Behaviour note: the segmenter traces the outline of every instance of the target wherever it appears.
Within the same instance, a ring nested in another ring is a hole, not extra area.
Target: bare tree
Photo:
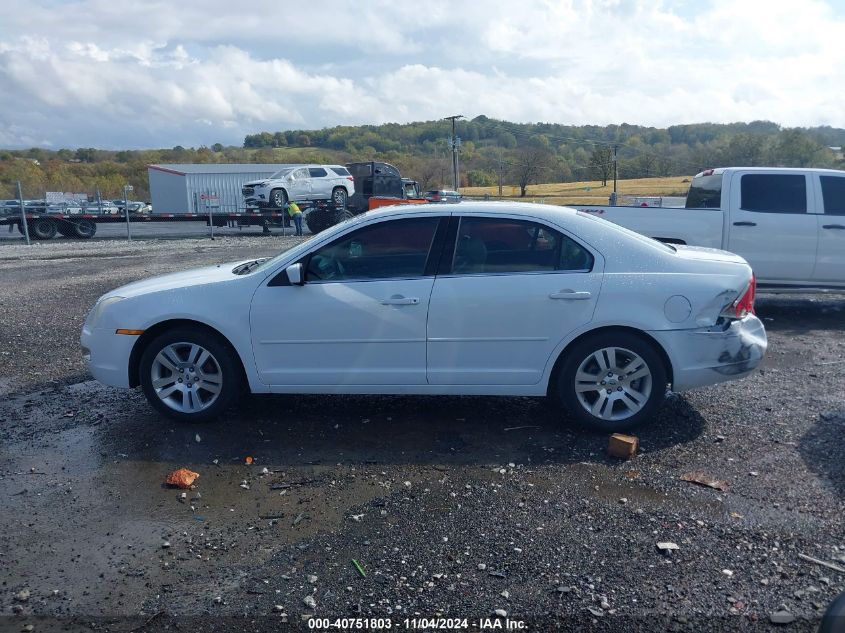
[[[595,178],[602,181],[602,186],[606,186],[608,180],[613,174],[613,150],[609,147],[596,147],[593,151],[590,160],[590,170]]]
[[[528,185],[537,183],[543,175],[552,168],[552,156],[550,150],[536,146],[531,146],[517,150],[512,156],[511,174],[520,189],[520,197],[525,197]]]

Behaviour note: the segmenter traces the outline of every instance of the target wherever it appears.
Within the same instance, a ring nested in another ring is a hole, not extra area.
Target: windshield
[[[268,178],[270,179],[281,179],[294,170],[291,168],[288,168],[277,171]]]
[[[639,241],[670,252],[677,252],[677,249],[671,245],[641,234],[591,213],[577,210],[577,214],[582,217],[587,217],[595,221],[607,223],[612,229],[625,234]]]

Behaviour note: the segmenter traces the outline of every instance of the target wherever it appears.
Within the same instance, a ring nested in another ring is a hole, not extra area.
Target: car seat
[[[478,237],[463,235],[459,241],[456,250],[455,261],[453,269],[453,273],[471,273],[484,272],[487,256],[487,248],[484,241]]]

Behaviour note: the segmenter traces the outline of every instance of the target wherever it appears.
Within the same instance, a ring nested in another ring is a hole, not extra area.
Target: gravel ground
[[[465,618],[471,631],[499,613],[531,630],[814,630],[825,607],[845,586],[845,573],[804,559],[802,554],[845,569],[845,296],[761,298],[757,307],[768,328],[771,349],[760,370],[742,381],[669,396],[656,421],[639,431],[641,454],[628,462],[606,457],[607,437],[581,431],[539,398],[253,397],[215,424],[182,426],[156,416],[138,393],[105,388],[85,377],[76,342],[83,318],[96,297],[116,285],[161,272],[279,252],[293,239],[246,237],[214,241],[72,244],[0,248],[3,290],[0,425],[0,629],[71,630],[274,630],[305,627],[304,617],[390,617],[394,628],[413,628],[413,618]],[[185,496],[161,485],[167,472],[181,465],[201,473],[196,488]],[[728,484],[724,492],[680,480],[689,472],[704,472]],[[678,545],[669,553],[660,552],[657,542]]]

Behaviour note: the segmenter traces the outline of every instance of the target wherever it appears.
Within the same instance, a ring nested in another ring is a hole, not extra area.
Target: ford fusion
[[[214,266],[152,278],[121,287],[99,298],[84,324],[81,341],[89,369],[97,380],[114,387],[141,387],[150,404],[161,413],[185,421],[212,419],[234,404],[240,393],[489,395],[551,397],[587,427],[603,431],[627,430],[655,416],[669,386],[676,392],[744,377],[758,365],[768,346],[764,326],[754,314],[755,278],[743,258],[720,250],[662,244],[591,215],[566,208],[531,204],[471,202],[457,206],[389,207],[359,215],[275,257]]]

